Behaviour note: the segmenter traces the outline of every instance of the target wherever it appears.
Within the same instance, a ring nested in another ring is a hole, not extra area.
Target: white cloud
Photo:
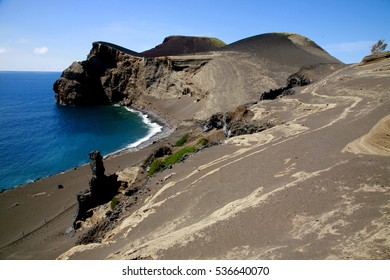
[[[34,53],[36,54],[40,54],[39,55],[47,53],[49,49],[45,46],[43,47],[38,47],[34,49]]]
[[[2,47],[0,47],[0,54],[5,53],[6,52],[6,48]]]

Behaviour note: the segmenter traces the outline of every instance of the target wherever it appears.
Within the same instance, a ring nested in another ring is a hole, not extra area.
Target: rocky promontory
[[[218,39],[176,36],[165,38],[164,43],[153,49],[140,54],[107,42],[94,42],[91,50],[86,60],[81,62],[73,62],[63,73],[60,79],[56,81],[53,87],[56,94],[56,101],[61,105],[102,105],[122,101],[127,105],[131,105],[143,93],[152,93],[164,96],[174,96],[178,94],[202,94],[200,89],[195,89],[187,79],[188,74],[194,74],[208,62],[208,58],[172,59],[166,55],[174,55],[198,51],[211,51],[224,44],[211,44]],[[155,58],[159,53],[164,56]]]

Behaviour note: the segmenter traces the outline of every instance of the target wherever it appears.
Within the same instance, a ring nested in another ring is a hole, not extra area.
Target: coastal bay
[[[7,189],[78,166],[87,162],[88,153],[94,149],[98,149],[105,155],[127,148],[137,146],[162,130],[162,126],[149,120],[147,116],[135,111],[130,111],[120,106],[90,107],[82,108],[70,107],[66,108],[56,105],[52,90],[52,84],[61,74],[56,72],[0,72],[1,93],[0,118],[1,133],[0,138],[0,152],[4,158],[0,165],[0,189]]]

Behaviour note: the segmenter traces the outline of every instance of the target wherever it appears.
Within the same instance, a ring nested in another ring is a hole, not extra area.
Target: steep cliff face
[[[189,77],[194,74],[203,66],[208,62],[207,58],[184,59],[166,57],[148,58],[142,57],[137,54],[114,45],[101,42],[95,42],[90,53],[85,61],[72,63],[72,65],[64,71],[60,79],[55,82],[54,87],[57,103],[63,105],[103,105],[112,102],[116,102],[123,101],[125,105],[131,104],[137,100],[141,94],[148,94],[162,99],[172,97],[188,94],[192,96],[203,94],[202,90],[189,81]]]
[[[90,53],[85,61],[75,62],[63,72],[62,76],[54,85],[57,102],[62,105],[86,105],[107,104],[111,102],[120,102],[126,105],[141,106],[145,105],[149,109],[171,113],[173,107],[184,108],[186,118],[206,119],[214,113],[233,110],[239,105],[259,100],[260,93],[286,86],[288,77],[296,72],[303,66],[319,64],[342,64],[309,39],[299,35],[288,33],[269,33],[248,38],[223,47],[209,41],[213,38],[202,38],[198,40],[183,36],[169,37],[158,47],[140,54],[109,43],[95,42]],[[187,50],[189,45],[195,50],[205,47],[208,52],[187,54],[183,55]],[[169,56],[156,56],[160,50],[169,51]],[[173,118],[184,116],[183,112],[177,112]],[[183,96],[192,98],[184,98],[187,103],[181,100]],[[326,66],[325,69],[338,69]]]
[[[81,62],[73,62],[70,67],[64,70],[60,79],[55,82],[53,88],[56,93],[56,98],[58,104],[65,105],[98,105],[107,104],[110,102],[110,98],[106,95],[102,85],[100,79],[110,69],[114,68],[117,64],[126,54],[112,47],[99,43],[94,43],[91,51],[86,60]]]

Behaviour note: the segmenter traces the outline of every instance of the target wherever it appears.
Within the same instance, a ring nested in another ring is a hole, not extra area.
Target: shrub
[[[175,146],[178,147],[183,146],[185,144],[189,137],[189,133],[184,134],[176,143]]]
[[[158,172],[159,172],[167,167],[175,164],[178,162],[180,162],[185,154],[192,153],[196,151],[196,147],[191,146],[187,146],[179,150],[178,151],[162,160],[162,159],[158,158],[154,159],[150,166],[148,173],[149,176],[151,176]]]
[[[172,165],[173,165],[181,160],[185,154],[194,152],[196,151],[196,147],[191,146],[187,146],[179,150],[173,154],[165,158],[163,163],[167,166]]]
[[[208,144],[209,140],[207,138],[203,137],[199,139],[197,143],[197,145],[202,146],[202,147]]]
[[[111,210],[114,210],[116,206],[117,206],[119,202],[116,196],[114,196],[111,201],[110,208],[111,206]]]
[[[379,53],[385,51],[385,50],[387,47],[387,45],[384,40],[378,40],[376,43],[371,46],[371,53],[374,54]]]
[[[156,173],[159,172],[165,168],[165,166],[163,162],[160,158],[155,158],[157,159],[154,159],[150,166],[148,173],[149,176],[151,176]]]

